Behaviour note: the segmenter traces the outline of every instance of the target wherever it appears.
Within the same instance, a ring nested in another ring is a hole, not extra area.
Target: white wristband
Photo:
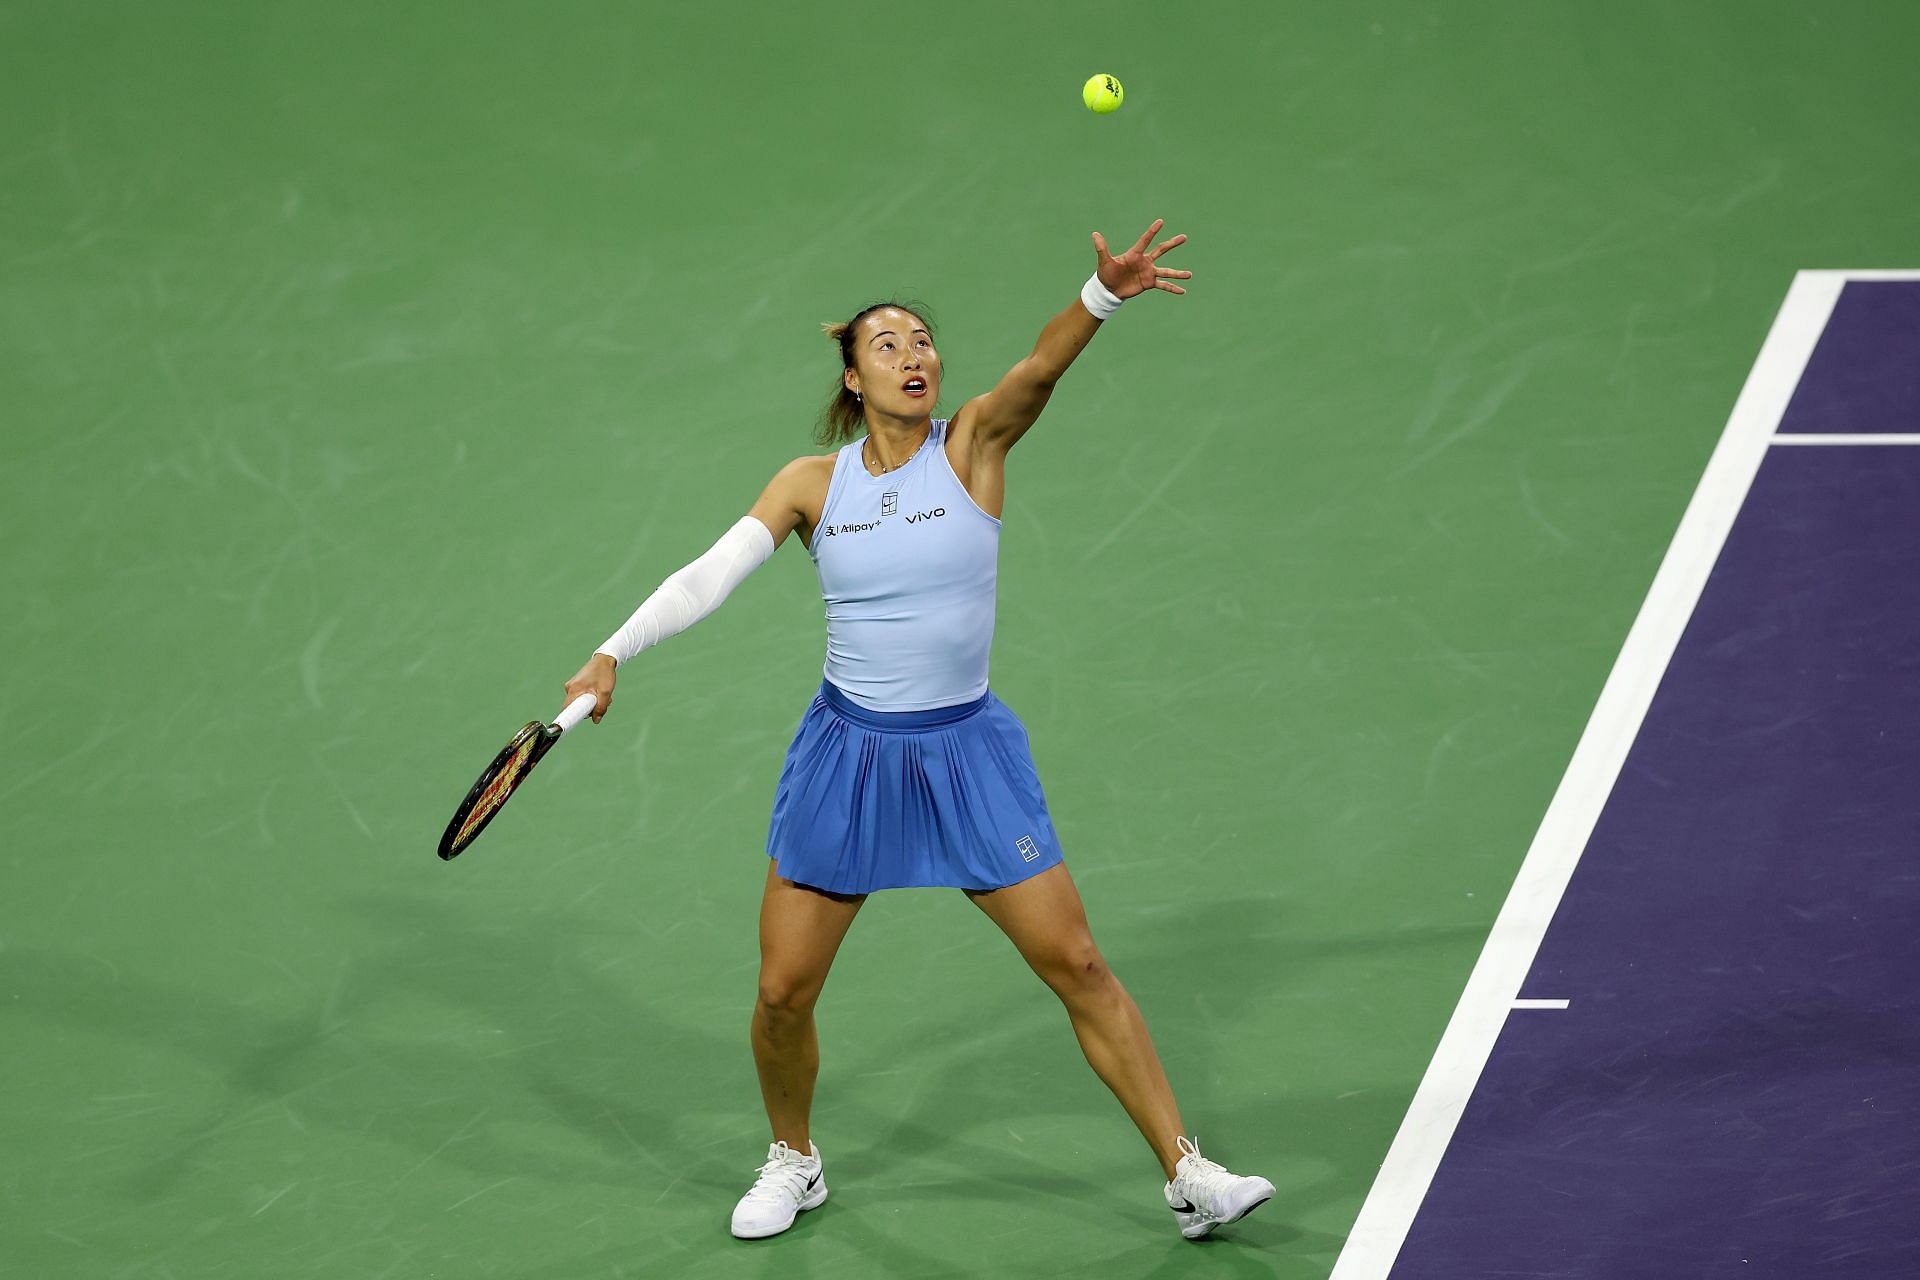
[[[775,548],[770,530],[755,517],[742,517],[703,556],[668,577],[613,636],[595,651],[612,657],[619,666],[638,653],[683,630],[713,612],[739,582],[769,558]]]
[[[1104,286],[1096,272],[1083,286],[1080,297],[1083,305],[1096,320],[1104,321],[1112,316],[1121,307],[1123,300]]]

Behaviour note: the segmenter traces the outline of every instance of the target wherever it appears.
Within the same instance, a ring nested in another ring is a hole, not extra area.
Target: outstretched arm
[[[616,680],[616,668],[637,654],[707,616],[797,528],[805,528],[814,517],[831,475],[833,456],[798,458],[776,474],[745,517],[736,522],[703,556],[668,577],[564,687],[567,701],[589,691],[598,698],[592,715],[596,724],[607,713]]]
[[[1157,218],[1130,249],[1117,258],[1111,255],[1104,237],[1097,230],[1092,236],[1097,256],[1096,272],[1077,299],[1047,323],[1030,354],[1014,366],[990,392],[967,403],[960,412],[969,415],[978,443],[1003,452],[1011,448],[1040,415],[1057,383],[1099,329],[1102,320],[1125,299],[1156,289],[1179,295],[1186,291],[1173,281],[1191,279],[1192,272],[1159,267],[1158,258],[1187,240],[1183,233],[1148,249],[1153,237],[1165,224]]]
[[[742,580],[769,557],[776,546],[770,530],[751,514],[738,520],[705,554],[669,576],[566,684],[564,696],[568,702],[586,692],[597,697],[592,717],[597,724],[608,710],[616,680],[615,669],[643,650],[687,628],[712,613]]]
[[[670,575],[595,654],[612,659],[617,666],[711,614],[741,581],[771,555],[776,545],[769,529],[752,515],[742,517],[704,555]]]
[[[597,724],[609,708],[616,680],[616,668],[641,651],[692,625],[714,611],[735,587],[768,558],[796,527],[804,533],[816,517],[832,472],[834,457],[798,458],[776,474],[749,511],[701,557],[668,577],[564,687],[567,702],[587,691],[597,695],[593,718]]]

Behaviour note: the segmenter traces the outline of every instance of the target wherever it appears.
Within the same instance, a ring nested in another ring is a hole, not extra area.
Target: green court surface
[[[1920,164],[1912,57],[1920,14],[1911,4],[504,5],[16,3],[0,13],[0,566],[5,826],[0,875],[0,1274],[25,1277],[1325,1277],[1339,1250],[1794,269],[1912,265]],[[1276,1201],[1202,1247],[1178,1239],[1145,1145],[1082,1060],[1058,1004],[957,892],[883,893],[859,918],[819,1009],[824,1062],[815,1125],[835,1195],[779,1240],[734,1242],[725,1221],[768,1141],[747,1045],[766,816],[783,749],[819,677],[824,625],[811,565],[794,541],[709,620],[626,669],[612,715],[568,740],[468,855],[443,865],[432,845],[475,771],[663,576],[707,547],[809,438],[837,365],[817,326],[892,292],[926,299],[940,323],[950,411],[1015,361],[1091,270],[1090,230],[1127,243],[1156,214],[1190,236],[1191,295],[1134,303],[1100,335],[1011,460],[993,684],[1028,723],[1063,844],[1107,957],[1141,1004],[1203,1149],[1280,1187]],[[1077,98],[1096,70],[1125,81],[1126,107],[1098,119]]]

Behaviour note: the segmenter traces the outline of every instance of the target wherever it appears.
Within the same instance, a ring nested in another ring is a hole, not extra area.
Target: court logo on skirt
[[[1036,859],[1040,853],[1031,835],[1024,835],[1016,842],[1016,848],[1022,855],[1024,861],[1030,862]]]

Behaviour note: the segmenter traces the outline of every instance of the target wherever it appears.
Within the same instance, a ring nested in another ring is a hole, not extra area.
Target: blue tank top
[[[926,440],[902,468],[878,477],[869,474],[862,460],[863,440],[839,450],[821,515],[809,544],[826,604],[827,633],[824,677],[860,706],[877,711],[915,711],[970,702],[985,694],[994,621],[1000,521],[979,507],[961,484],[944,451],[948,420],[932,420]]]

